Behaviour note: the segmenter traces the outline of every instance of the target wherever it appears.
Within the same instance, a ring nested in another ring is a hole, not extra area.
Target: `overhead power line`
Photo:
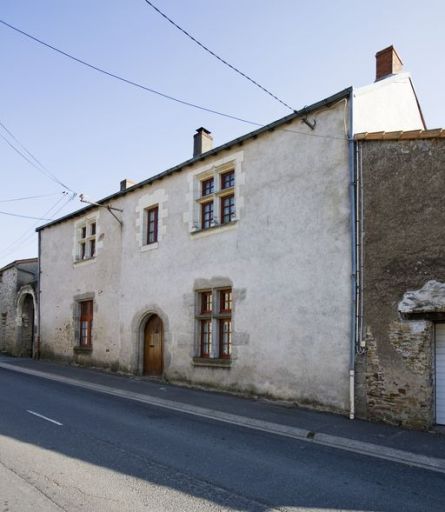
[[[0,133],[1,138],[18,154],[28,162],[32,166],[47,177],[59,185],[63,188],[72,192],[74,192],[71,188],[66,185],[61,181],[38,160],[18,139],[6,125],[0,120],[0,125],[4,130],[18,145],[22,149],[20,150],[3,135]]]
[[[127,84],[178,103],[217,115],[235,120],[258,127],[264,127],[267,125],[253,121],[248,120],[237,116],[220,112],[213,109],[202,106],[176,98],[133,81],[105,70],[76,57],[45,42],[0,19],[0,23],[22,35],[70,59],[107,76],[118,80]],[[341,137],[305,132],[281,127],[280,129],[284,131],[301,135],[313,137],[340,140],[342,141],[349,140],[345,137]],[[294,111],[297,115],[299,111]]]
[[[211,50],[196,38],[170,18],[149,0],[145,0],[146,4],[150,6],[153,9],[171,24],[185,35],[205,51],[214,57],[222,63],[249,81],[257,87],[287,108],[295,112],[293,108],[270,91],[246,74],[231,64]]]
[[[23,218],[37,220],[43,220],[48,221],[52,219],[48,218],[43,218],[30,216],[12,213],[8,212],[0,211],[0,214],[10,216]]]
[[[250,121],[233,115],[220,112],[213,109],[195,104],[169,95],[128,79],[87,62],[49,44],[19,29],[0,19],[0,23],[36,42],[68,58],[92,69],[98,72],[138,88],[176,102],[182,104],[204,111],[249,124],[258,126],[262,126],[261,124]]]
[[[0,203],[16,202],[20,201],[36,199],[51,197],[53,196],[60,195],[60,191],[55,193],[47,194],[31,196],[22,197],[18,198],[6,199],[0,200]]]

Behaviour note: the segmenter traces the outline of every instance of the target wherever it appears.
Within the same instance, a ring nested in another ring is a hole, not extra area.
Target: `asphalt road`
[[[324,510],[407,511],[445,511],[445,475],[213,421],[105,395],[59,383],[0,369],[0,512],[80,511],[214,511]]]

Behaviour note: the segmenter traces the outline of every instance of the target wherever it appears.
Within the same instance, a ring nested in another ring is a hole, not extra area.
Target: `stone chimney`
[[[376,81],[378,81],[392,75],[397,74],[401,72],[403,68],[403,64],[401,60],[393,46],[392,45],[376,53]]]
[[[135,183],[134,181],[127,179],[125,179],[120,182],[120,190],[121,192],[124,191],[134,185]]]
[[[193,157],[199,156],[201,154],[211,150],[213,147],[213,138],[210,131],[209,131],[203,127],[201,127],[196,130],[196,134],[194,135]]]

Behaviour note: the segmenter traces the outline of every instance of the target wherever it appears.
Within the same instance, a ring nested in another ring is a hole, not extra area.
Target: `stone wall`
[[[434,322],[445,320],[443,303],[438,305],[437,292],[445,281],[445,260],[443,256],[445,213],[443,206],[443,192],[445,188],[445,140],[440,139],[395,141],[365,141],[360,143],[363,176],[364,210],[363,226],[364,230],[364,335],[366,346],[364,353],[357,356],[357,414],[362,417],[410,427],[428,429],[434,422],[434,388],[433,384]],[[436,286],[427,283],[431,281],[437,282]]]
[[[12,353],[15,344],[16,326],[16,304],[17,282],[17,270],[14,266],[3,271],[2,273],[0,285],[0,352]]]

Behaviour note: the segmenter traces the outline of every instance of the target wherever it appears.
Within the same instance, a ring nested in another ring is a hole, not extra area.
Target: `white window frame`
[[[81,262],[95,259],[97,255],[98,243],[98,226],[97,217],[89,217],[76,223],[75,228],[75,262]],[[91,242],[94,242],[94,252],[91,251]],[[85,236],[83,236],[83,230],[85,230]],[[85,246],[85,250],[82,249],[83,245]],[[93,232],[93,226],[95,226],[94,233]]]

